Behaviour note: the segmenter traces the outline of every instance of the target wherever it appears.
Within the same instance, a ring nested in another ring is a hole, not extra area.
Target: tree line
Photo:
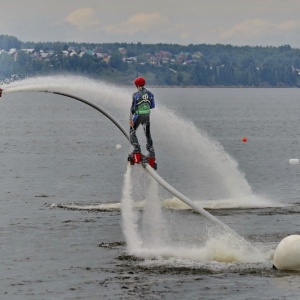
[[[184,86],[206,86],[210,87],[217,86],[274,87],[300,87],[300,49],[294,49],[289,44],[277,47],[245,46],[195,44],[185,45],[174,44],[110,43],[76,43],[54,42],[22,42],[15,37],[6,35],[0,35],[0,81],[10,80],[15,77],[20,78],[31,76],[67,73],[83,75],[116,83],[131,84],[133,79],[138,75],[147,77],[149,84],[157,85]],[[157,56],[161,51],[168,52],[174,58],[181,54],[185,54],[185,61],[179,62],[175,60],[158,60],[157,64],[150,63],[147,59],[147,55]],[[76,50],[78,54],[84,49],[89,50],[101,49],[101,52],[109,54],[109,60],[90,54],[67,56],[63,52],[71,48]],[[52,53],[45,59],[34,56],[24,51],[24,49],[32,49],[36,52],[42,51]],[[125,61],[119,49],[126,49],[126,57],[135,57],[134,61]],[[194,52],[202,55],[197,59],[193,59]],[[9,52],[13,47],[18,53],[13,55]]]

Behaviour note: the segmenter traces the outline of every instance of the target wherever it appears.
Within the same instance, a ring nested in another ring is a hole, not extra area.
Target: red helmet
[[[134,80],[134,84],[137,86],[144,86],[146,83],[145,79],[142,77],[138,77]]]

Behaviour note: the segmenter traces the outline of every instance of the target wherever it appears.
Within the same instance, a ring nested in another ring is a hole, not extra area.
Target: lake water
[[[299,273],[274,270],[271,257],[280,241],[289,234],[299,234],[300,165],[289,165],[289,159],[299,158],[300,89],[148,88],[155,94],[157,107],[151,114],[151,126],[158,166],[157,172],[164,180],[232,229],[236,236],[191,209],[164,189],[140,165],[128,166],[127,155],[132,150],[126,138],[118,128],[95,109],[71,98],[49,93],[36,92],[47,90],[68,93],[90,101],[110,113],[127,129],[130,103],[134,89],[118,87],[80,77],[61,76],[29,79],[1,86],[5,92],[0,102],[1,182],[1,217],[0,221],[1,255],[0,261],[1,299],[299,299]],[[145,140],[141,127],[137,133],[145,153]],[[241,142],[244,136],[248,142]]]

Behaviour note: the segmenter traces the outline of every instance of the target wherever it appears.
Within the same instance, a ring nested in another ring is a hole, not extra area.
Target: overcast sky
[[[104,43],[109,42],[174,43],[183,45],[194,44],[223,44],[261,46],[278,46],[288,44],[295,48],[300,48],[300,0],[151,0],[147,1],[143,0],[0,0],[1,7],[0,28],[0,34],[12,35],[23,41],[40,41],[85,42]]]

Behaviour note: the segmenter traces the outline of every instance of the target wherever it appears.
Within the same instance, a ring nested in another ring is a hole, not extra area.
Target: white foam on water
[[[258,197],[254,195],[243,198],[235,199],[229,199],[207,200],[196,201],[199,205],[205,209],[223,209],[250,208],[284,207],[283,203],[277,203],[264,197]],[[96,204],[91,204],[77,203],[67,202],[65,203],[54,203],[50,206],[53,208],[57,207],[62,208],[82,210],[89,210],[110,211],[121,210],[121,202],[112,202]],[[176,210],[191,210],[190,206],[189,206],[174,196],[173,197],[160,200],[160,207],[165,209]],[[134,207],[140,209],[144,209],[147,205],[147,200],[143,200],[134,202]]]
[[[123,231],[125,236],[128,252],[134,254],[136,249],[140,249],[142,246],[142,242],[141,238],[138,233],[138,216],[135,211],[134,202],[132,195],[131,169],[131,165],[129,163],[127,166],[126,172],[124,176],[123,192],[122,199],[122,219]]]
[[[166,244],[167,238],[167,233],[165,230],[165,221],[163,217],[161,202],[159,198],[159,194],[158,183],[153,178],[144,176],[139,172],[131,172],[133,167],[128,163],[124,179],[122,201],[121,210],[122,208],[122,221],[123,229],[129,253],[135,255],[148,249],[156,249]],[[136,196],[133,192],[133,188],[138,193],[145,194],[145,201],[135,201]],[[143,204],[143,209],[136,209],[141,207],[135,203]]]
[[[54,203],[49,207],[54,208],[62,208],[78,210],[88,210],[86,211],[92,210],[107,211],[111,211],[120,210],[121,208],[121,203],[110,203],[92,204],[88,204],[68,203],[62,203],[60,204]]]
[[[245,208],[256,208],[277,207],[281,207],[285,206],[281,203],[277,203],[272,200],[267,198],[268,197],[262,196],[251,195],[249,196],[241,197],[237,199],[235,198],[226,199],[208,200],[193,200],[205,209],[212,209]],[[189,206],[177,198],[173,196],[172,198],[164,199],[162,202],[162,206],[167,209],[182,210],[191,209]]]
[[[185,265],[187,261],[205,262],[212,261],[226,263],[252,263],[265,262],[269,259],[269,255],[264,254],[243,239],[229,232],[224,232],[224,229],[214,225],[208,230],[208,234],[203,231],[205,237],[200,241],[195,240],[187,242],[182,240],[173,240],[169,235],[168,227],[175,224],[166,224],[166,220],[162,211],[162,204],[159,199],[157,184],[151,177],[147,190],[143,182],[143,177],[138,173],[136,174],[129,171],[134,167],[128,164],[123,187],[122,210],[123,229],[129,253],[133,255],[147,259],[159,259],[160,263],[172,265],[175,259],[177,264],[181,264]],[[135,210],[135,202],[132,190],[142,186],[146,196],[143,210]],[[188,220],[182,225],[189,230],[194,230],[197,228],[189,227]],[[141,217],[141,222],[138,221]]]
[[[246,244],[236,239],[229,234],[219,234],[221,233],[208,237],[204,244],[199,246],[186,244],[187,245],[156,245],[156,247],[135,247],[132,253],[140,257],[147,259],[154,259],[159,260],[159,263],[172,265],[176,261],[177,264],[185,264],[191,262],[207,262],[230,263],[255,263],[266,262],[270,260],[269,254],[254,248],[250,247]]]
[[[158,184],[151,176],[150,180],[150,184],[147,192],[146,199],[143,212],[142,227],[143,234],[144,240],[144,245],[151,248],[160,246],[166,239],[164,228],[165,228],[164,219],[162,213],[162,208],[158,193]]]
[[[207,209],[218,209],[239,208],[256,208],[277,207],[281,207],[285,206],[282,203],[276,202],[264,196],[252,195],[236,198],[223,199],[213,200],[203,200],[199,201],[199,204],[203,207]]]

